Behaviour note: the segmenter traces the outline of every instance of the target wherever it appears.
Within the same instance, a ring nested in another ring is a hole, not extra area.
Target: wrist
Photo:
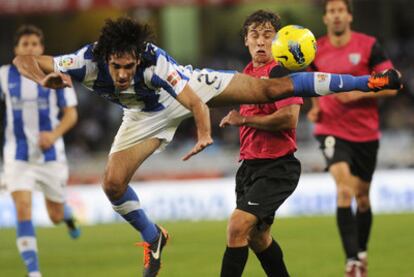
[[[247,117],[243,116],[242,117],[242,121],[241,126],[245,126],[246,125]]]

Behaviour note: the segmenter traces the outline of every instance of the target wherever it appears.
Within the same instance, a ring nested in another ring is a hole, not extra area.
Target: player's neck
[[[269,59],[271,60],[269,60],[265,62],[260,62],[252,60],[253,69],[254,68],[258,68],[266,65],[272,62],[274,60]]]
[[[330,43],[335,47],[342,47],[348,44],[351,39],[352,33],[350,29],[348,30],[347,30],[343,33],[339,35],[333,33],[329,33],[328,35]]]

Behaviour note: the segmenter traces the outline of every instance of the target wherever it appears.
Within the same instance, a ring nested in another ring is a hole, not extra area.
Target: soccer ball
[[[316,52],[317,46],[315,37],[310,30],[298,25],[288,25],[278,31],[272,43],[272,53],[273,57],[279,64],[288,69],[294,71],[300,70],[306,68],[314,59]]]

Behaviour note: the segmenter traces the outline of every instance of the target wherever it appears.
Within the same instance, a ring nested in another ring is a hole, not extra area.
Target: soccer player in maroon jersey
[[[307,116],[311,121],[316,123],[315,134],[321,145],[321,149],[326,160],[330,172],[335,179],[337,190],[337,223],[347,259],[345,276],[366,276],[367,254],[367,245],[372,223],[372,212],[370,207],[369,190],[376,163],[380,135],[377,102],[378,98],[396,95],[397,90],[385,90],[378,93],[361,93],[357,91],[313,100],[313,106]],[[353,19],[351,0],[325,0],[324,5],[324,13],[323,20],[327,27],[327,35],[318,39],[318,50],[313,65],[313,70],[337,73],[347,73],[357,76],[385,70],[394,67],[375,37],[352,31],[351,24]],[[352,198],[356,199],[357,207],[356,214],[351,210]]]
[[[248,248],[252,249],[261,263],[263,268],[268,276],[289,276],[283,260],[282,250],[278,244],[272,237],[270,232],[276,210],[293,192],[297,186],[301,170],[300,162],[293,155],[296,150],[296,134],[295,129],[298,122],[300,107],[303,103],[302,98],[294,97],[268,104],[248,105],[241,105],[239,112],[233,110],[221,121],[220,126],[224,127],[229,125],[240,127],[240,158],[243,162],[236,175],[236,184],[237,206],[233,212],[228,223],[227,236],[227,247],[224,254],[221,272],[221,276],[241,276],[248,256]],[[250,53],[252,60],[246,67],[243,73],[258,78],[281,77],[289,72],[276,64],[271,55],[271,44],[276,32],[280,27],[280,18],[273,13],[260,10],[247,17],[243,27],[243,31],[245,43]]]

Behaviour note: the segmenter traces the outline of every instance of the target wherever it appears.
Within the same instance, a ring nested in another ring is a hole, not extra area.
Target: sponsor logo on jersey
[[[168,83],[172,86],[175,87],[177,84],[181,79],[181,78],[177,72],[175,71],[171,73],[170,73],[167,78]]]

